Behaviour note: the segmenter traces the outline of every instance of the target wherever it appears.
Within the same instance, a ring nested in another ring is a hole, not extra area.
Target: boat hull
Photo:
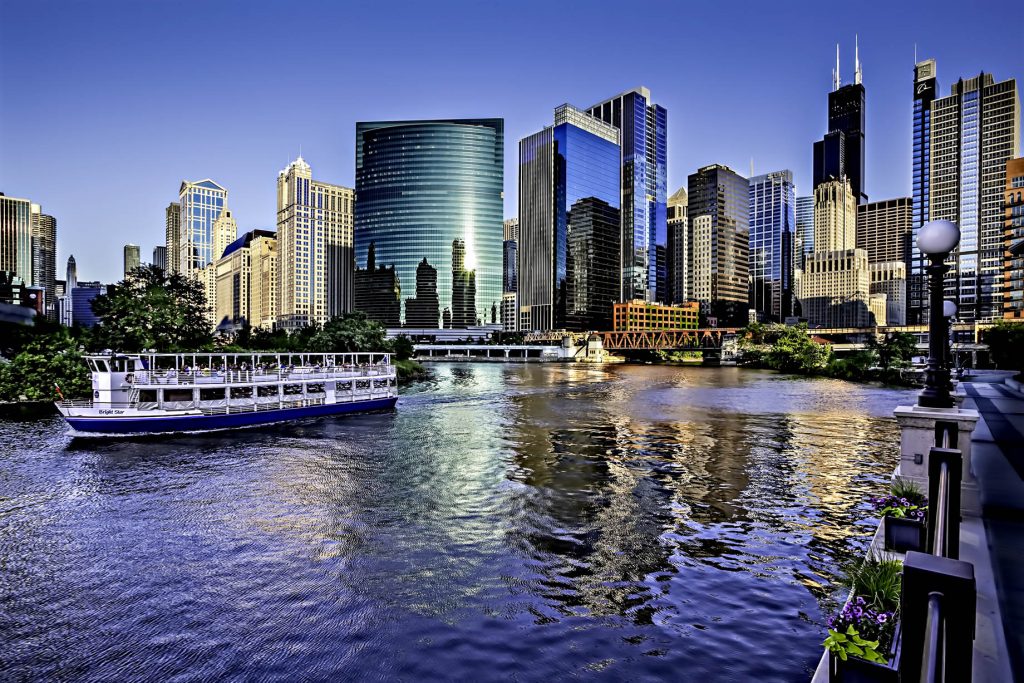
[[[397,396],[364,401],[314,405],[294,408],[253,412],[243,411],[224,414],[205,415],[201,414],[161,416],[157,415],[140,417],[66,416],[65,419],[74,431],[85,434],[146,434],[216,430],[238,428],[340,414],[392,409],[397,401]]]

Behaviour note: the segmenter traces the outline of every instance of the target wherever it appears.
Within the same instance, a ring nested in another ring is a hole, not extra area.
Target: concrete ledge
[[[977,590],[977,600],[975,634],[972,668],[972,680],[980,682],[987,681],[1013,681],[996,584],[984,521],[978,517],[965,517],[961,523],[960,559],[973,564]]]

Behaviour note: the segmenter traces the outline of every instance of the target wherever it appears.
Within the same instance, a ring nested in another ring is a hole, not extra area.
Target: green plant
[[[879,640],[870,641],[863,639],[853,625],[849,625],[844,633],[833,629],[828,630],[829,635],[823,643],[827,650],[835,654],[843,661],[847,660],[849,655],[853,655],[869,661],[881,664],[887,664],[886,658],[878,652]]]
[[[924,494],[920,487],[916,482],[897,476],[892,481],[890,485],[890,493],[894,496],[900,498],[905,498],[917,504],[924,499]]]
[[[850,587],[855,595],[863,598],[870,607],[877,610],[895,612],[899,610],[902,579],[902,561],[877,556],[873,553],[863,560],[847,566],[842,584]]]

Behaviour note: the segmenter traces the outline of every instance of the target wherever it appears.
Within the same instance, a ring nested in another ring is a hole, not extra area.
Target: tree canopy
[[[0,363],[0,400],[16,401],[23,397],[29,400],[44,400],[56,397],[55,383],[59,385],[64,396],[68,398],[87,396],[91,393],[91,383],[89,371],[78,349],[78,343],[66,329],[59,329],[46,334],[40,334],[27,342],[10,363]]]
[[[206,298],[202,283],[178,274],[167,274],[159,267],[148,265],[134,269],[106,294],[96,297],[91,305],[101,323],[93,330],[92,346],[97,349],[108,348],[126,352],[136,352],[153,348],[161,353],[202,349],[212,344],[212,335],[206,316]]]
[[[1024,322],[1010,321],[999,321],[992,327],[983,332],[983,340],[989,347],[991,358],[998,368],[1015,370],[1019,372],[1024,372]]]

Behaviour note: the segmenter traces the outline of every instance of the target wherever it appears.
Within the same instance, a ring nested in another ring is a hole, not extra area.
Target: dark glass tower
[[[357,264],[365,261],[370,242],[376,243],[376,262],[394,266],[399,281],[411,284],[424,257],[437,270],[439,305],[453,314],[453,323],[464,320],[453,313],[452,242],[461,239],[464,245],[463,269],[474,272],[475,301],[465,303],[461,310],[487,311],[502,300],[503,182],[503,156],[504,128],[502,119],[454,119],[450,120],[359,122],[356,126],[356,193],[354,238]]]
[[[619,130],[567,104],[555,111],[555,125],[520,140],[519,207],[520,234],[518,283],[520,330],[543,330],[566,329],[600,313],[601,296],[595,293],[582,308],[572,291],[573,283],[590,279],[590,274],[576,274],[571,247],[575,235],[577,249],[585,243],[600,244],[609,252],[595,261],[581,259],[578,268],[602,267],[602,258],[610,257],[617,264],[620,257],[620,231],[609,241],[604,231],[607,211],[596,210],[572,212],[578,201],[585,199],[599,200],[611,210],[618,210],[620,205],[620,174]],[[612,265],[613,290],[617,300],[620,269]],[[594,283],[601,281],[597,291],[606,291],[602,273]],[[578,231],[574,219],[582,221]]]
[[[749,306],[757,312],[759,319],[780,322],[793,314],[794,238],[796,217],[795,192],[792,171],[785,170],[749,178],[749,267],[750,285]]]
[[[440,324],[440,310],[437,289],[437,270],[428,263],[425,257],[417,267],[416,274],[416,296],[405,299],[405,327],[432,329],[437,328]]]
[[[394,267],[377,266],[375,255],[375,246],[372,241],[367,249],[366,269],[355,268],[353,282],[354,296],[354,309],[365,313],[369,319],[379,322],[387,327],[398,327],[400,323],[401,306],[400,299],[401,291],[400,282]]]
[[[592,197],[584,197],[573,204],[568,215],[568,271],[572,275],[568,284],[567,315],[570,328],[580,330],[611,330],[613,304],[617,302],[619,293],[618,258],[620,227],[620,211],[603,200]]]
[[[620,129],[622,200],[621,213],[622,269],[621,300],[669,301],[668,283],[667,182],[667,109],[651,103],[650,90],[642,87],[623,93],[591,107],[586,111],[591,115]]]
[[[912,151],[912,217],[911,260],[908,264],[908,300],[907,323],[911,325],[927,324],[927,287],[925,270],[926,260],[917,249],[916,240],[920,227],[930,219],[931,117],[932,102],[936,99],[938,86],[935,60],[929,59],[914,65],[914,76]]]
[[[813,184],[815,188],[827,180],[845,178],[849,180],[854,197],[859,204],[867,201],[864,182],[865,174],[865,89],[862,83],[859,54],[855,57],[855,79],[853,84],[842,85],[839,76],[838,50],[837,46],[837,62],[834,74],[834,87],[828,98],[828,131],[822,140],[814,143]]]
[[[452,293],[451,298],[452,306],[451,311],[453,328],[464,328],[477,324],[476,293],[476,272],[466,267],[466,245],[460,238],[452,241]]]

